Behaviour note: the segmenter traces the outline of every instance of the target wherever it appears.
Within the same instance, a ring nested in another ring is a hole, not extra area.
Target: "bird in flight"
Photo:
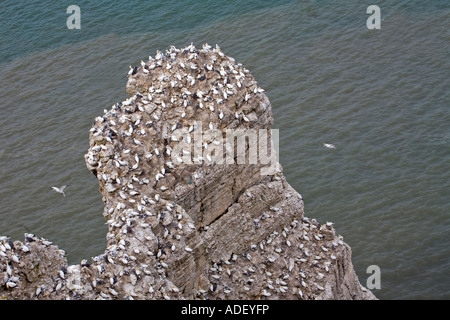
[[[64,185],[59,188],[55,187],[52,187],[53,190],[59,193],[63,194],[64,198],[65,196],[64,190],[67,186],[68,185]]]
[[[333,144],[325,143],[323,143],[323,146],[327,148],[334,149],[337,147]]]

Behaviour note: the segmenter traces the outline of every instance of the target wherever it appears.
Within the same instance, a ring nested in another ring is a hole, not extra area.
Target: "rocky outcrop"
[[[286,181],[271,142],[272,111],[268,98],[247,69],[222,53],[219,47],[204,46],[200,50],[191,45],[183,49],[171,48],[164,53],[159,52],[138,67],[130,68],[127,87],[130,98],[113,106],[96,119],[90,133],[90,147],[85,157],[87,166],[99,180],[99,188],[105,205],[103,214],[108,224],[106,252],[80,264],[68,266],[63,251],[44,239],[26,233],[25,243],[3,237],[0,260],[0,296],[11,299],[375,299],[372,293],[360,285],[351,262],[351,249],[335,232],[332,223],[319,224],[316,220],[305,217],[302,197]]]

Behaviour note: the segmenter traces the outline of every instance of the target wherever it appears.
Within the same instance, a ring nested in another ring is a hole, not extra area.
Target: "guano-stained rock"
[[[267,132],[267,136],[255,136],[258,147],[271,140],[270,131],[273,120],[270,102],[249,71],[222,52],[220,48],[205,45],[199,50],[192,45],[182,49],[171,48],[130,69],[126,88],[130,98],[113,106],[101,116],[97,117],[90,133],[90,147],[85,157],[87,167],[97,177],[105,205],[103,214],[108,224],[107,247],[104,253],[69,267],[63,251],[46,240],[26,233],[24,244],[2,236],[0,262],[0,296],[7,299],[375,299],[374,295],[360,284],[351,263],[351,249],[336,233],[331,223],[321,224],[304,216],[303,199],[286,181],[279,163],[273,158],[274,149],[269,150],[271,162],[250,162],[250,156],[255,153],[250,142],[241,149],[232,143],[251,133]],[[242,155],[248,156],[248,161],[238,161]],[[226,144],[226,138],[230,132],[234,135]]]

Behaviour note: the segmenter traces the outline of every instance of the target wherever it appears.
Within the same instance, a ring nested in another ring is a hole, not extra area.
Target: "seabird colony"
[[[87,167],[97,176],[105,204],[104,215],[108,226],[107,247],[103,254],[70,266],[61,261],[50,283],[33,288],[30,298],[103,299],[309,299],[346,295],[335,288],[352,277],[351,250],[336,234],[331,223],[320,225],[316,220],[303,217],[303,198],[288,184],[280,171],[262,179],[253,171],[230,171],[242,177],[227,176],[227,179],[239,178],[232,187],[236,192],[221,215],[209,217],[201,193],[218,167],[208,165],[208,147],[214,142],[214,138],[200,142],[205,156],[193,158],[193,164],[173,163],[172,153],[180,139],[188,145],[194,140],[193,129],[202,126],[203,130],[246,128],[270,127],[273,121],[267,97],[247,69],[224,54],[218,46],[212,47],[206,44],[199,50],[193,44],[181,49],[173,47],[141,62],[139,67],[131,67],[128,76],[127,91],[133,93],[129,99],[114,105],[97,118],[90,132],[90,147],[85,157]],[[26,255],[48,246],[57,250],[51,243],[44,244],[32,234],[26,244],[17,243],[14,250],[8,237],[1,238],[0,265],[6,274],[0,285],[8,291],[28,284],[27,280],[19,278],[21,267],[16,261],[26,261]],[[351,289],[362,295],[365,291],[355,279]],[[174,137],[173,132],[182,128],[188,128],[182,137]],[[212,188],[219,188],[223,181],[215,181]],[[256,183],[246,185],[247,179]]]
[[[97,118],[91,131],[93,143],[86,157],[87,164],[94,172],[100,168],[103,173],[97,176],[106,190],[105,216],[109,226],[107,250],[103,258],[98,257],[94,262],[101,273],[109,265],[127,265],[143,256],[152,257],[131,272],[138,277],[156,272],[158,276],[171,274],[167,267],[175,262],[170,258],[177,253],[177,261],[185,260],[189,256],[195,256],[194,263],[200,253],[195,234],[200,225],[178,205],[174,189],[184,184],[196,185],[202,176],[200,168],[207,165],[208,152],[203,159],[193,159],[196,165],[173,165],[171,152],[180,140],[171,135],[176,129],[189,128],[188,133],[181,138],[187,143],[193,142],[192,129],[201,124],[203,129],[250,128],[258,122],[258,116],[268,105],[261,102],[265,96],[250,72],[234,59],[224,55],[220,48],[205,45],[199,50],[193,44],[181,49],[172,47],[164,53],[157,51],[155,56],[141,62],[139,68],[130,68],[128,87],[133,87],[135,94],[123,102],[115,105],[101,117]],[[301,298],[308,298],[324,290],[324,273],[328,273],[335,258],[333,251],[342,241],[337,238],[333,242],[323,243],[324,234],[333,232],[331,225],[320,226],[317,222],[307,220],[294,220],[279,232],[275,231],[258,243],[248,244],[248,249],[242,254],[233,254],[228,260],[212,261],[208,271],[208,281],[195,284],[195,298],[213,298],[220,295],[224,298],[249,297],[277,297],[286,293]],[[150,298],[169,298],[184,288],[176,288],[172,283],[167,286],[150,286],[138,290],[148,291]],[[275,207],[253,221],[255,225],[267,218],[274,217],[279,209]],[[286,267],[275,270],[266,269],[266,264],[274,264],[279,259]],[[264,285],[254,283],[257,275],[264,280]],[[114,292],[108,292],[104,298],[114,296]],[[202,148],[206,150],[208,141],[203,141]],[[297,229],[293,236],[292,229]]]

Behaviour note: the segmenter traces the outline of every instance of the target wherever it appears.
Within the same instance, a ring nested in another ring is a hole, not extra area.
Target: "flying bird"
[[[68,185],[64,185],[59,188],[55,187],[52,187],[53,190],[59,193],[63,194],[64,198],[65,196],[64,190],[67,186]]]
[[[323,143],[323,146],[327,148],[334,149],[337,147],[333,144],[325,143]]]

